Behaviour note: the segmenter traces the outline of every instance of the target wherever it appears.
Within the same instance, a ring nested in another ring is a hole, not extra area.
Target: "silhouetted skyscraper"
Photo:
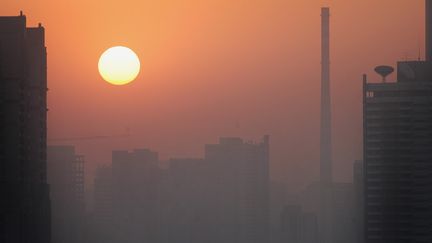
[[[211,206],[214,196],[210,188],[208,181],[209,176],[208,163],[203,159],[184,159],[171,159],[169,162],[170,166],[168,170],[168,177],[170,191],[166,191],[168,202],[163,210],[169,216],[164,219],[163,225],[163,229],[166,233],[167,239],[163,242],[190,243],[195,243],[210,242],[212,239],[212,232],[210,226],[210,217],[212,210]]]
[[[208,144],[205,148],[205,161],[209,163],[214,196],[215,206],[213,210],[215,225],[220,227],[217,234],[214,239],[214,242],[257,243],[268,242],[269,213],[269,137],[265,136],[262,142],[257,144],[244,142],[239,138],[221,138],[219,144]]]
[[[138,149],[131,152],[127,151],[113,151],[112,156],[112,198],[113,218],[115,238],[116,242],[130,243],[141,242],[156,242],[159,232],[159,191],[160,171],[158,165],[158,153],[145,149]]]
[[[94,189],[93,206],[92,229],[94,242],[114,242],[113,235],[114,228],[113,215],[113,196],[112,192],[113,188],[112,174],[112,170],[111,166],[103,166],[97,168],[96,173],[94,180]]]
[[[319,221],[320,223],[320,238],[323,243],[332,243],[332,228],[333,224],[332,219],[332,201],[331,197],[332,193],[332,158],[331,154],[332,150],[331,133],[331,107],[330,84],[330,8],[321,8],[322,26],[322,37],[321,56],[322,58],[321,62],[322,68],[321,79],[321,117],[320,140],[320,174],[321,192]]]
[[[77,155],[73,146],[48,146],[48,181],[50,185],[51,210],[52,230],[52,243],[82,243],[84,236],[85,213],[84,190],[84,161],[83,156]]]
[[[365,178],[365,242],[370,243],[383,242],[387,243],[408,242],[424,243],[432,241],[432,116],[432,60],[431,52],[426,52],[427,61],[406,61],[398,63],[397,82],[387,83],[368,83],[364,80],[364,146]],[[427,37],[432,34],[432,2],[427,0]],[[427,41],[428,51],[431,45],[429,37]]]
[[[50,213],[49,190],[46,173],[46,115],[47,111],[46,98],[47,85],[46,68],[46,48],[44,42],[44,29],[41,25],[35,28],[26,28],[26,16],[22,15],[15,17],[0,17],[0,142],[1,146],[0,151],[0,194],[2,198],[0,202],[0,243],[50,243]]]

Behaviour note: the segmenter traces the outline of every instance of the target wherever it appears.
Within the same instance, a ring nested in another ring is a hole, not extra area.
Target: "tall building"
[[[157,242],[159,234],[159,198],[160,170],[158,166],[158,153],[152,151],[147,149],[139,149],[132,151],[112,151],[112,193],[113,225],[114,240],[117,242],[129,243],[142,242]]]
[[[281,225],[280,229],[281,233],[281,243],[317,243],[319,238],[318,235],[318,222],[316,214],[308,212],[303,211],[301,206],[297,205],[290,205],[284,207],[281,213],[280,222],[281,220]]]
[[[213,219],[216,226],[217,233],[213,239],[214,242],[258,243],[267,242],[269,235],[269,143],[269,137],[265,136],[262,142],[258,143],[246,142],[239,138],[221,138],[218,144],[209,144],[205,146],[205,160],[209,164],[210,172],[209,176],[211,185],[209,189],[214,193]]]
[[[280,227],[281,221],[281,213],[285,205],[287,205],[288,201],[287,189],[284,183],[277,181],[270,181],[270,187],[269,192],[270,190],[269,209],[269,233],[270,237],[269,242],[274,243],[279,243],[281,240],[281,231]]]
[[[301,234],[302,227],[301,223],[302,219],[302,211],[301,206],[297,205],[292,205],[288,206],[285,206],[282,211],[281,214],[281,229],[282,235],[281,242],[288,243],[302,243]]]
[[[319,223],[320,229],[320,238],[322,243],[331,243],[332,241],[333,228],[332,215],[332,197],[332,158],[331,154],[332,150],[331,131],[331,107],[330,84],[330,8],[322,8],[321,11],[322,25],[321,29],[322,33],[321,52],[321,67],[321,116],[320,139],[320,182],[321,186]]]
[[[79,243],[83,241],[84,235],[85,213],[84,190],[84,157],[76,154],[74,146],[48,146],[47,154],[48,156],[47,162],[48,166],[48,181],[50,185],[51,211],[52,233],[52,243]]]
[[[163,210],[168,215],[164,219],[163,223],[166,238],[164,242],[191,243],[198,243],[211,241],[212,232],[210,226],[210,215],[212,211],[211,207],[214,196],[209,189],[208,176],[209,172],[207,163],[202,159],[195,159],[185,158],[183,159],[171,159],[169,162],[169,167],[168,171],[169,189],[166,193],[167,201]]]
[[[353,242],[355,238],[355,223],[354,221],[355,217],[354,206],[355,204],[354,187],[352,183],[333,182],[332,185],[330,206],[332,210],[332,215],[331,215],[333,227],[331,232],[332,242],[336,243]],[[314,214],[318,216],[320,215],[321,203],[319,199],[321,198],[321,185],[319,182],[315,182],[308,185],[304,191],[299,194],[299,199],[297,203],[302,206],[303,211]],[[321,241],[321,233],[320,231],[319,241]]]
[[[432,0],[426,0],[427,37],[426,44],[426,61],[407,61],[399,62],[397,68],[397,81],[385,83],[368,83],[365,78],[363,91],[364,107],[364,128],[365,218],[365,242],[369,243],[384,242],[412,242],[421,243],[432,242],[432,107],[432,38]]]
[[[49,188],[47,183],[46,168],[46,117],[47,113],[46,94],[47,90],[46,59],[46,48],[44,42],[44,28],[40,25],[35,28],[26,28],[26,18],[21,12],[21,16],[11,17],[0,17],[0,142],[1,146],[0,151],[0,193],[3,197],[0,201],[0,242],[9,243],[22,243],[26,242],[39,243],[50,243],[50,211]]]
[[[108,243],[113,242],[113,238],[112,234],[113,230],[113,198],[112,190],[113,186],[112,179],[112,170],[111,166],[102,166],[97,168],[96,173],[94,180],[93,212],[92,219],[92,230],[93,234],[92,236],[94,242],[104,242]]]

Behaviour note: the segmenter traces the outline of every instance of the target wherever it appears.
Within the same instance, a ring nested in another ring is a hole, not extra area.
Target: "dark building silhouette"
[[[352,183],[340,183],[333,183],[332,196],[332,218],[334,227],[332,232],[333,234],[333,242],[335,243],[354,242],[356,233],[355,228],[355,224],[354,220],[355,216],[354,197],[354,188]]]
[[[355,191],[352,183],[333,182],[332,184],[331,197],[330,195],[331,200],[330,205],[332,213],[331,217],[332,219],[332,224],[336,227],[333,227],[331,232],[333,241],[335,243],[354,242],[356,238],[356,225],[354,220],[355,218]],[[298,199],[291,202],[302,206],[302,211],[314,214],[318,216],[320,212],[321,206],[320,198],[322,193],[321,186],[322,186],[320,182],[315,182],[308,185],[304,191],[300,192]],[[322,240],[319,236],[320,242]]]
[[[192,158],[170,159],[167,168],[161,169],[157,153],[146,149],[131,151],[113,151],[112,167],[102,167],[97,170],[94,187],[93,228],[93,242],[122,243],[126,242],[197,243],[206,242],[259,243],[268,242],[269,194],[269,139],[267,135],[261,143],[245,142],[239,138],[221,138],[218,144],[205,145],[205,158],[199,159]]]
[[[84,160],[83,156],[77,155],[73,146],[48,146],[48,181],[50,185],[52,235],[52,243],[81,243],[84,238],[84,233],[86,221],[85,216],[84,187]]]
[[[269,227],[269,231],[270,237],[269,242],[275,243],[279,243],[281,240],[281,213],[288,201],[287,189],[285,184],[281,182],[277,181],[270,181],[270,202]]]
[[[218,144],[207,144],[205,147],[205,159],[210,168],[210,190],[212,190],[215,205],[213,207],[213,222],[216,227],[217,233],[213,239],[214,242],[258,243],[267,242],[269,237],[269,144],[269,137],[265,136],[262,142],[258,143],[246,142],[239,138],[221,138]]]
[[[39,243],[50,243],[50,213],[49,190],[46,173],[46,116],[47,112],[46,97],[47,88],[46,63],[46,48],[44,42],[44,29],[41,25],[35,28],[26,28],[26,18],[21,12],[21,16],[11,17],[0,17],[0,142],[1,146],[0,151],[0,193],[3,197],[0,201],[0,243],[22,243],[26,242]]]
[[[160,226],[159,213],[159,198],[160,170],[158,166],[158,153],[145,149],[139,149],[131,152],[125,151],[113,151],[112,156],[112,186],[113,231],[116,242],[130,243],[141,242],[154,242],[158,240]]]
[[[169,162],[168,176],[169,186],[169,190],[165,192],[166,198],[163,210],[166,215],[162,225],[165,234],[164,242],[171,243],[195,243],[208,242],[212,240],[212,234],[210,217],[212,212],[211,204],[215,197],[209,189],[208,176],[209,175],[208,164],[202,159],[171,159]]]
[[[432,1],[426,0],[427,12],[427,44],[426,61],[404,61],[398,63],[397,72],[397,81],[386,83],[368,83],[365,77],[364,86],[364,129],[365,217],[365,242],[369,243],[382,242],[413,242],[420,243],[432,242],[432,107],[432,54],[430,50],[432,45],[430,37],[432,32]],[[379,74],[386,75],[382,70],[378,70]]]
[[[113,242],[113,236],[112,232],[114,231],[113,224],[114,226],[113,217],[113,196],[112,192],[113,188],[112,174],[112,170],[111,166],[103,166],[97,168],[96,173],[94,180],[93,210],[91,226],[91,230],[92,234],[90,238],[91,238],[93,242],[104,242],[106,243]]]

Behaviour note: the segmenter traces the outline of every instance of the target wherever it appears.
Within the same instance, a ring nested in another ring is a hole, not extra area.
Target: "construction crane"
[[[110,139],[117,138],[122,138],[129,137],[131,136],[129,128],[126,128],[126,133],[122,134],[112,135],[102,135],[88,136],[76,137],[72,137],[56,138],[48,139],[49,142],[54,142],[73,141],[94,140]]]

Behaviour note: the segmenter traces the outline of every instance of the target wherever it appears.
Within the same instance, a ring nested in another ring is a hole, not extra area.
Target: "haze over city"
[[[112,1],[0,0],[0,145],[0,243],[367,243],[432,243],[432,88],[432,0],[401,1],[285,0],[210,0]]]
[[[361,75],[367,72],[372,80],[379,80],[379,76],[374,74],[373,67],[381,64],[394,65],[396,60],[417,59],[420,51],[424,50],[423,1],[300,1],[124,1],[2,1],[1,15],[11,15],[23,10],[30,26],[41,22],[47,28],[46,37],[49,70],[48,115],[48,138],[50,144],[73,143],[81,154],[85,154],[91,172],[97,164],[109,163],[112,149],[128,149],[149,147],[159,152],[163,159],[174,157],[196,157],[202,155],[202,145],[216,141],[219,136],[239,136],[256,140],[264,133],[272,136],[271,170],[273,178],[284,181],[296,188],[318,178],[320,72],[312,71],[320,69],[320,7],[328,5],[332,8],[331,51],[333,123],[333,153],[335,177],[348,182],[351,178],[352,161],[361,158]],[[98,58],[104,50],[113,45],[126,45],[136,51],[141,60],[142,68],[136,81],[124,87],[111,86],[102,80],[96,67]],[[128,128],[132,136],[120,138],[55,142],[50,139],[126,134]]]

